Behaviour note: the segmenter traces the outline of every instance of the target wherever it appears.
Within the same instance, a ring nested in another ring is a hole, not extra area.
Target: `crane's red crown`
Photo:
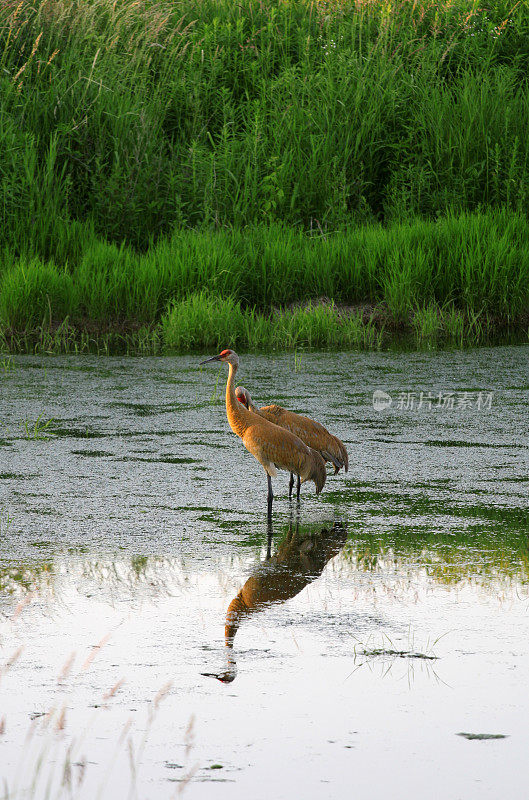
[[[209,358],[199,363],[202,365],[213,361],[227,363],[231,365],[236,370],[239,364],[239,360],[237,354],[233,350],[229,349],[224,349],[220,354]]]

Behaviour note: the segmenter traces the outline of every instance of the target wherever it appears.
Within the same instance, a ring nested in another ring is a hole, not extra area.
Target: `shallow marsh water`
[[[261,468],[228,429],[223,402],[225,368],[196,366],[199,358],[18,357],[0,375],[0,697],[0,795],[43,797],[234,798],[351,797],[525,798],[529,716],[528,348],[506,347],[462,352],[242,356],[238,378],[261,404],[273,400],[321,419],[347,443],[351,461],[348,475],[330,476],[320,497],[304,485],[300,507],[288,501],[286,473],[275,480],[273,559],[266,565],[266,482]],[[224,648],[224,622],[228,605],[248,579],[256,608],[241,621],[231,656],[234,682],[222,683],[201,673],[222,673],[230,662]],[[379,397],[380,411],[373,408],[373,391],[387,392]]]

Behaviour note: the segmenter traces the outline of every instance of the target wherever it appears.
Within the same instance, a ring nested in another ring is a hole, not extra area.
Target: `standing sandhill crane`
[[[274,404],[258,408],[253,403],[249,391],[240,385],[235,391],[236,396],[241,403],[251,411],[298,436],[306,445],[320,453],[324,461],[332,463],[335,469],[334,475],[343,467],[348,472],[348,456],[347,451],[342,441],[328,432],[323,425],[305,416],[293,412]],[[291,497],[294,479],[291,472],[289,486],[289,497]],[[300,483],[298,477],[297,488],[297,499],[300,495]]]
[[[292,523],[285,539],[279,546],[276,554],[258,565],[227,609],[225,625],[226,669],[219,673],[200,673],[208,677],[214,677],[224,683],[231,683],[237,675],[237,666],[233,653],[234,639],[242,621],[250,616],[275,604],[284,602],[300,593],[307,585],[319,577],[327,563],[341,550],[347,540],[347,527],[342,523],[337,521],[330,527],[323,527],[320,531],[301,534],[297,523],[293,530]]]
[[[239,358],[233,350],[225,349],[218,355],[205,360],[200,365],[213,361],[218,361],[229,364],[229,371],[226,389],[226,411],[229,424],[233,432],[242,439],[244,446],[261,464],[267,473],[268,489],[268,517],[271,518],[273,495],[271,478],[277,476],[277,469],[286,470],[297,475],[301,484],[310,479],[315,483],[317,495],[321,492],[326,480],[325,463],[319,453],[307,446],[293,433],[253,413],[238,401],[235,394],[234,377],[239,365]]]

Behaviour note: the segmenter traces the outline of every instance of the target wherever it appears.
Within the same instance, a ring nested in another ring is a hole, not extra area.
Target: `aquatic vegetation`
[[[472,733],[464,732],[460,732],[455,735],[460,736],[468,740],[492,740],[503,739],[508,738],[508,734]]]
[[[106,433],[99,431],[94,431],[87,428],[81,428],[72,426],[70,427],[64,427],[59,424],[60,420],[54,420],[50,432],[53,436],[60,437],[80,439],[87,439],[104,438]]]
[[[52,427],[54,422],[53,418],[48,419],[44,419],[42,414],[33,422],[28,420],[24,420],[23,425],[24,432],[27,439],[38,440],[49,440],[54,434],[53,430],[49,430],[51,425]]]
[[[473,506],[454,508],[446,505],[441,513],[436,504],[424,503],[412,516],[409,524],[393,524],[383,533],[357,534],[354,540],[350,539],[343,554],[345,558],[352,561],[359,570],[368,572],[385,571],[390,564],[396,567],[406,564],[411,552],[422,550],[423,565],[430,579],[446,586],[453,586],[467,582],[479,583],[484,587],[494,584],[500,574],[505,585],[512,581],[527,586],[529,582],[529,550],[525,534],[528,522],[527,514],[523,509],[480,507]],[[428,519],[427,514],[431,507],[435,513],[451,514],[455,521],[450,531],[434,532],[428,524],[420,524],[421,519]],[[479,559],[470,560],[477,536],[479,536],[481,554]],[[384,506],[384,514],[400,516],[401,512]],[[467,524],[468,519],[475,519],[475,524]]]
[[[350,678],[361,669],[366,667],[371,671],[379,671],[380,677],[385,678],[395,671],[396,664],[404,664],[406,672],[401,676],[406,678],[408,686],[412,684],[416,676],[416,669],[420,668],[422,674],[426,673],[437,681],[441,680],[436,670],[435,662],[440,659],[435,650],[436,645],[445,635],[440,636],[432,643],[429,638],[419,647],[415,641],[415,633],[410,626],[407,633],[407,639],[399,637],[399,641],[395,642],[386,632],[382,631],[368,637],[366,641],[362,641],[354,636],[353,657],[354,668],[348,678]]]
[[[382,632],[380,639],[376,641],[372,638],[364,642],[357,640],[353,648],[355,665],[358,660],[360,666],[374,659],[391,660],[399,658],[406,659],[414,659],[430,661],[438,660],[439,656],[435,652],[435,648],[441,637],[434,642],[426,641],[423,646],[417,646],[413,631],[409,628],[408,637],[405,649],[401,649],[386,633]]]
[[[114,454],[106,451],[96,450],[73,450],[70,452],[74,455],[77,455],[92,458],[90,457],[97,458],[110,457]]]
[[[15,370],[15,363],[13,357],[4,357],[0,362],[0,370],[5,373]]]
[[[10,515],[9,511],[5,511],[4,509],[0,509],[0,535],[5,535],[9,530],[12,524],[13,520],[12,516]]]

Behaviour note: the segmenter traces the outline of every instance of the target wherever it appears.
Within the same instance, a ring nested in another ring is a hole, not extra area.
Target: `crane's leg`
[[[290,473],[289,486],[289,499],[291,499],[294,482],[294,477],[293,473]]]
[[[268,489],[268,519],[271,520],[272,512],[272,504],[274,496],[273,493],[271,480],[271,476],[267,473]]]
[[[299,474],[297,477],[297,499],[299,502],[300,496],[301,480]]]
[[[267,530],[267,555],[266,557],[268,561],[271,557],[271,549],[273,534],[272,524],[272,520],[270,515],[268,519]]]

